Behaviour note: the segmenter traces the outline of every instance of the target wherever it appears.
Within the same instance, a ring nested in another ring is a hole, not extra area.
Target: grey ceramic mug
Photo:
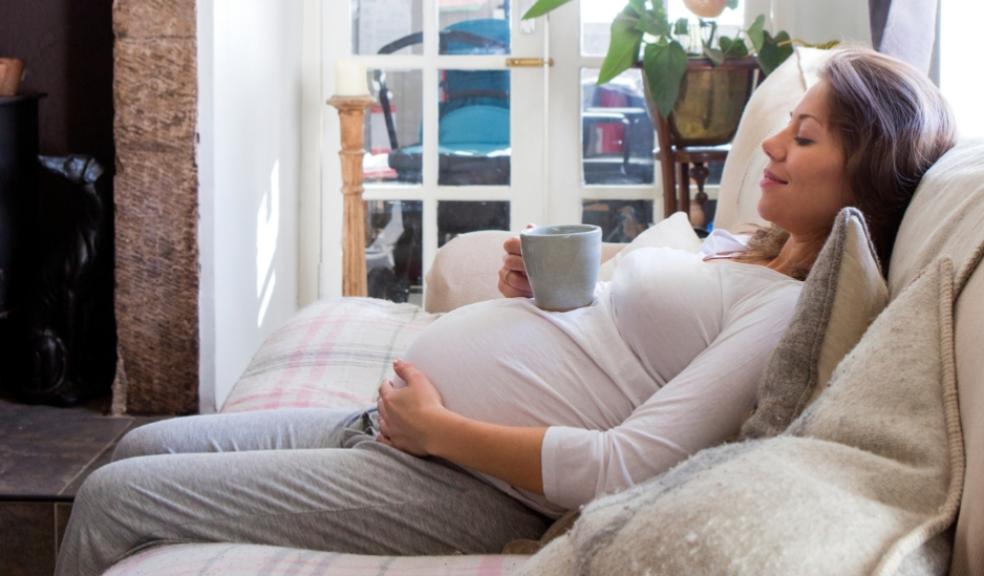
[[[565,311],[592,304],[601,256],[601,230],[599,226],[578,224],[541,226],[525,230],[520,234],[522,255],[536,305],[544,310]]]

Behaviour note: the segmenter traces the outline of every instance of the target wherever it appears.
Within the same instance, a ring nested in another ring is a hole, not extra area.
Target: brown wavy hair
[[[904,213],[922,177],[933,163],[956,143],[955,123],[948,105],[935,85],[923,74],[907,63],[865,48],[838,49],[821,69],[820,78],[828,84],[830,125],[844,153],[846,171],[855,205],[864,215],[883,271],[887,271],[895,238]],[[753,235],[743,259],[771,260],[777,256],[788,236],[787,232],[774,226],[760,229]],[[791,273],[794,277],[805,278],[812,261]]]

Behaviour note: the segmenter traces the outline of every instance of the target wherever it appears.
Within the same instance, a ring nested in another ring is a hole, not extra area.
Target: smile
[[[768,170],[764,170],[762,179],[759,186],[766,187],[768,186],[785,185],[789,182],[778,177],[774,174]]]

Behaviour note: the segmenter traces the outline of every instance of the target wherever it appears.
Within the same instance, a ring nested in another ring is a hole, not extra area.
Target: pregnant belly
[[[547,425],[565,425],[596,428],[607,428],[615,425],[631,412],[632,403],[618,393],[616,384],[584,348],[569,328],[579,326],[588,331],[601,311],[582,309],[562,318],[545,315],[524,300],[511,299],[485,302],[461,308],[440,318],[421,333],[404,357],[425,373],[440,391],[445,406],[455,412],[478,420],[516,426]]]

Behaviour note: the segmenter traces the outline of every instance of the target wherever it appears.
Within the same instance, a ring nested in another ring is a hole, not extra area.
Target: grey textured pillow
[[[953,263],[943,258],[892,301],[837,369],[829,388],[778,437],[751,440],[704,450],[663,475],[627,491],[600,499],[587,506],[571,532],[548,545],[518,571],[528,576],[665,574],[757,576],[762,574],[841,575],[945,574],[948,566],[946,531],[956,518],[965,468],[955,374],[953,330]]]
[[[869,325],[888,303],[888,290],[862,214],[856,208],[844,208],[837,217],[831,233],[804,283],[791,323],[770,358],[759,386],[756,410],[743,426],[740,438],[755,438],[773,436],[784,430],[823,389],[829,381],[835,366],[856,345]]]

